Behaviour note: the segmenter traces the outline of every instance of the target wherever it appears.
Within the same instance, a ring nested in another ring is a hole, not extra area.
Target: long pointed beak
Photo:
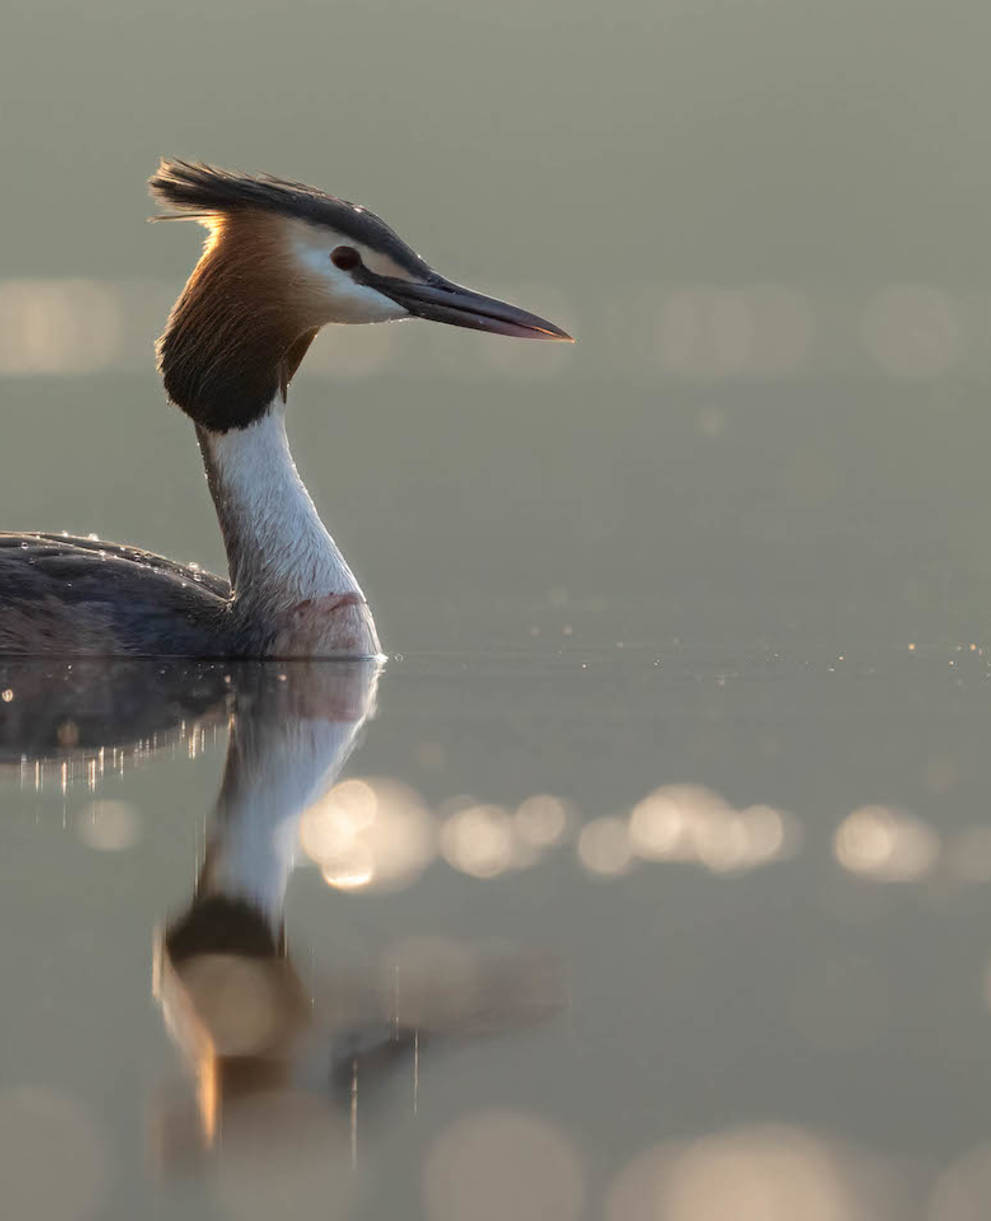
[[[574,342],[573,338],[555,325],[514,305],[480,294],[437,276],[435,280],[428,282],[376,276],[370,281],[377,290],[387,295],[417,317],[488,332],[523,338]]]

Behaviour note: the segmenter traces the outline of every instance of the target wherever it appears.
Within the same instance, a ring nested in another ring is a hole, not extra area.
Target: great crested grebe
[[[361,588],[313,506],[290,455],[284,421],[288,386],[316,333],[324,324],[380,322],[415,317],[517,337],[571,341],[565,332],[533,314],[459,286],[436,273],[379,218],[365,209],[301,184],[266,176],[239,175],[198,163],[164,159],[149,184],[154,198],[176,210],[171,219],[196,219],[209,230],[202,255],[171,313],[158,346],[159,367],[168,397],[193,420],[228,557],[230,582],[129,546],[53,534],[0,534],[0,653],[80,655],[173,655],[197,657],[277,657],[368,656],[380,652],[375,626]]]

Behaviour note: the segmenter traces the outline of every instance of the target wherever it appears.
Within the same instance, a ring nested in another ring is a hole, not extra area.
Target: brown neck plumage
[[[158,346],[159,367],[169,398],[201,426],[217,433],[245,427],[264,414],[278,394],[283,395],[317,330],[305,296],[298,287],[292,300],[286,288],[286,238],[277,218],[261,213],[240,213],[216,218],[202,256],[172,310]]]

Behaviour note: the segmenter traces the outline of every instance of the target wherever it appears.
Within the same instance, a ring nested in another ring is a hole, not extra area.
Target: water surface
[[[161,663],[10,663],[5,666],[1,957],[6,972],[1,1126],[5,1179],[21,1217],[497,1217],[965,1217],[953,1200],[981,1197],[984,1156],[958,1161],[985,1138],[991,847],[986,829],[989,668],[982,651],[903,649],[854,656],[567,650],[540,660],[411,656],[386,665],[192,666]]]

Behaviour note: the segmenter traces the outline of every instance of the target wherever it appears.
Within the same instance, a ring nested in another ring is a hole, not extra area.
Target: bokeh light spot
[[[940,841],[934,830],[921,820],[902,811],[888,807],[873,805],[854,810],[838,827],[834,837],[834,853],[840,864],[851,872],[883,882],[908,882],[918,880],[930,872],[940,853]]]
[[[502,807],[489,805],[474,805],[454,813],[445,822],[441,830],[440,845],[443,856],[453,868],[478,878],[492,878],[503,872],[514,863],[514,839],[512,819]]]
[[[328,885],[340,890],[356,890],[368,887],[396,889],[411,883],[433,859],[437,848],[435,821],[417,792],[393,780],[378,778],[351,778],[340,782],[304,812],[300,827],[300,841],[306,854],[319,866]]]
[[[797,1127],[756,1125],[707,1136],[690,1143],[661,1144],[636,1157],[615,1179],[607,1197],[606,1221],[799,1221],[894,1221],[895,1213],[889,1205],[894,1191],[882,1167],[867,1158],[854,1156]]]
[[[139,814],[135,806],[128,802],[116,800],[101,800],[91,802],[80,811],[76,820],[76,830],[79,837],[86,845],[99,851],[110,852],[123,851],[132,847],[140,840],[142,831]]]
[[[588,822],[580,832],[577,849],[579,859],[583,867],[591,874],[607,877],[618,876],[628,871],[632,863],[633,857],[626,820],[616,817],[603,817]]]
[[[559,798],[544,793],[526,798],[517,808],[514,815],[516,832],[524,841],[538,848],[547,848],[561,841],[567,830],[571,814],[568,804]]]

